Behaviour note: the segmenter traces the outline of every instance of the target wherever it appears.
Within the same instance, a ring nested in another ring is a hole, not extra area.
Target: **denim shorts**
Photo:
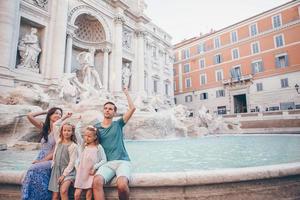
[[[112,180],[115,175],[118,179],[118,177],[125,176],[130,182],[131,174],[131,170],[132,166],[130,161],[120,160],[112,160],[114,161],[109,161],[101,166],[99,168],[96,173],[96,175],[100,175],[104,178],[105,184],[106,184]]]

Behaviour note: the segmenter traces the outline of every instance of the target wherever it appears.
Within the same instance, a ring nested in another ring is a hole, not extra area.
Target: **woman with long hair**
[[[54,107],[46,111],[30,113],[27,116],[28,120],[36,127],[41,130],[41,148],[37,157],[32,163],[31,167],[29,168],[23,181],[22,188],[22,200],[51,200],[52,193],[48,190],[48,186],[51,173],[51,162],[56,142],[59,137],[59,123],[68,117],[69,113],[64,117],[62,119],[62,108]],[[38,116],[46,114],[46,118],[44,122],[36,118]]]

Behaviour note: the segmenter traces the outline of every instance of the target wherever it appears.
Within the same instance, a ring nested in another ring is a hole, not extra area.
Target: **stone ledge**
[[[300,162],[295,162],[297,163],[281,164],[275,165],[254,167],[240,168],[225,169],[217,170],[204,170],[194,171],[178,172],[156,173],[137,173],[132,175],[132,179],[130,183],[130,187],[153,187],[176,186],[199,185],[203,185],[219,183],[225,183],[245,181],[274,178],[290,176],[296,175],[300,175]],[[25,176],[25,171],[0,171],[0,184],[12,184],[21,185],[24,174]],[[114,179],[111,184],[105,187],[115,187],[116,183]]]
[[[130,200],[167,200],[169,199],[178,200],[186,199],[193,200],[247,200],[254,200],[261,199],[265,200],[282,199],[300,199],[300,162],[295,163],[275,165],[270,166],[254,167],[245,168],[203,171],[195,171],[176,173],[155,173],[133,174],[133,178],[130,187]],[[18,200],[21,196],[21,181],[25,172],[20,172],[2,171],[0,174],[0,200]],[[115,182],[105,187],[105,200],[118,200],[118,195],[115,186]],[[74,192],[71,187],[70,194],[70,199],[72,200]],[[85,199],[83,195],[81,199]]]

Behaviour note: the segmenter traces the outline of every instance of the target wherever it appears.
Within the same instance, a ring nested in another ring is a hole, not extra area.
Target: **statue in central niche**
[[[78,54],[77,59],[80,65],[80,67],[82,75],[82,80],[84,87],[98,90],[102,88],[103,88],[103,86],[101,82],[100,77],[98,73],[95,68],[94,64],[95,48],[94,49],[93,47],[89,49],[89,52],[82,52]]]

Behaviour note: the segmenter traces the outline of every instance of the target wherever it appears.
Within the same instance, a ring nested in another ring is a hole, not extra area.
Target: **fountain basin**
[[[131,141],[125,142],[135,168],[132,179],[130,183],[131,199],[141,200],[152,199],[227,199],[233,200],[238,199],[300,199],[300,137],[297,135],[265,135],[261,136],[245,135],[237,136],[213,136],[201,138],[190,138],[177,140],[147,141]],[[0,152],[0,199],[20,199],[20,189],[23,176],[24,176],[26,167],[30,162],[23,163],[23,161],[32,157],[37,152],[8,152]],[[110,185],[105,186],[105,191],[106,199],[117,199],[117,192],[115,186],[115,180]],[[14,158],[13,162],[8,158]]]

